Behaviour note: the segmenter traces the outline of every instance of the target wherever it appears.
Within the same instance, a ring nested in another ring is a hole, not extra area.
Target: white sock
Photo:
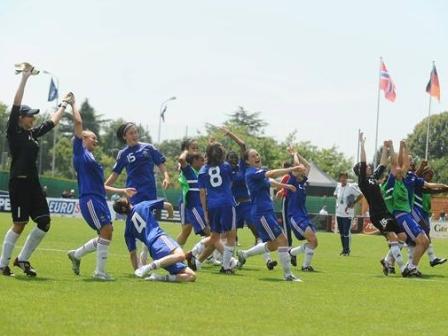
[[[300,246],[293,248],[290,249],[289,252],[292,256],[296,256],[300,254],[305,252],[307,245],[306,243]]]
[[[266,253],[268,251],[266,248],[266,243],[258,243],[258,244],[254,246],[247,250],[243,250],[242,252],[245,258],[249,258],[249,257]]]
[[[266,250],[263,254],[263,258],[265,262],[266,263],[273,260],[272,259],[272,258],[269,252],[267,251]]]
[[[230,264],[231,259],[233,255],[234,249],[235,248],[234,246],[230,246],[226,244],[224,247],[222,262],[222,265],[225,270],[231,269]]]
[[[7,266],[8,266],[9,262],[10,261],[12,252],[17,241],[20,235],[16,233],[11,229],[9,229],[6,234],[4,240],[2,248],[2,251],[0,259],[0,268]]]
[[[399,245],[396,243],[391,243],[390,252],[395,260],[401,271],[403,271],[404,270],[405,266],[401,253]]]
[[[77,249],[76,249],[74,253],[74,257],[77,259],[81,259],[83,256],[96,250],[97,248],[97,244],[98,238],[93,238]]]
[[[410,245],[408,245],[408,264],[413,264],[413,259],[414,251],[415,247]]]
[[[289,253],[289,247],[287,246],[283,246],[285,247],[279,247],[278,250],[278,255],[283,268],[283,270],[285,277],[290,275],[291,273],[291,264],[290,266],[291,257]]]
[[[176,275],[170,274],[163,275],[155,274],[155,273],[151,275],[152,280],[154,281],[171,282],[176,282]]]
[[[410,270],[411,268],[411,270],[416,268],[418,267],[411,262],[408,262],[408,265],[407,265]]]
[[[105,267],[108,256],[108,249],[111,241],[103,238],[98,238],[97,249],[97,254],[96,273],[105,273]]]
[[[191,251],[193,255],[193,256],[197,257],[201,254],[205,247],[205,246],[202,239],[193,247]]]
[[[18,257],[19,262],[20,261],[28,261],[28,260],[39,244],[42,240],[46,233],[46,232],[42,230],[37,227],[35,227],[29,234],[23,247]]]
[[[223,255],[218,251],[220,250],[215,249],[212,255],[215,260],[220,261],[223,259]]]
[[[202,265],[203,264],[199,261],[200,260],[196,258],[195,261],[195,263],[197,271],[199,271],[201,269]]]
[[[314,249],[311,248],[307,246],[305,248],[305,255],[302,267],[307,267],[311,265],[311,261],[314,255]]]
[[[155,270],[155,269],[159,268],[161,263],[160,260],[155,260],[150,264],[149,265],[149,269],[151,270]]]
[[[157,259],[157,263],[156,261],[153,261],[152,263],[144,265],[140,267],[139,267],[141,271],[143,271],[144,274],[146,274],[156,269],[160,266],[160,263]]]
[[[431,262],[435,259],[436,259],[436,256],[433,248],[432,243],[430,243],[427,249],[427,254]]]
[[[388,265],[392,265],[394,262],[394,255],[393,255],[391,250],[389,247],[389,250],[388,250],[386,255],[384,259]],[[389,244],[389,246],[393,246],[391,245]]]

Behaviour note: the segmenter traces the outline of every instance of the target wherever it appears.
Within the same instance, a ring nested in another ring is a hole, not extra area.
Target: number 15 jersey
[[[199,172],[198,180],[199,188],[207,190],[207,205],[209,209],[217,208],[225,206],[234,206],[235,204],[234,198],[232,192],[232,168],[229,163],[225,162],[217,166],[204,165]]]

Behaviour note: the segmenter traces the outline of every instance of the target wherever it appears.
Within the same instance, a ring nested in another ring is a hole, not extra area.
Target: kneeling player
[[[185,254],[178,244],[161,229],[158,223],[152,214],[152,209],[159,209],[163,208],[163,199],[141,202],[134,206],[130,204],[127,198],[121,198],[115,202],[113,208],[118,213],[127,215],[125,233],[125,240],[130,253],[131,263],[134,269],[136,277],[144,277],[149,275],[146,280],[156,281],[179,282],[192,282],[196,280],[196,274],[182,262],[185,260]],[[138,264],[136,250],[136,238],[144,243],[147,247],[154,262],[138,268]],[[163,268],[170,273],[162,276],[151,272],[159,268]]]
[[[311,266],[311,262],[314,255],[314,251],[318,244],[317,238],[315,234],[316,230],[314,226],[310,221],[306,207],[306,184],[311,165],[301,156],[291,148],[289,148],[289,153],[293,156],[294,166],[299,166],[304,167],[304,170],[293,171],[289,174],[289,178],[287,184],[294,186],[297,191],[288,191],[288,201],[287,210],[289,222],[292,230],[298,240],[307,240],[307,242],[299,247],[293,248],[289,251],[292,256],[296,256],[301,253],[305,254],[302,266],[302,271],[309,272],[313,272],[314,268]]]

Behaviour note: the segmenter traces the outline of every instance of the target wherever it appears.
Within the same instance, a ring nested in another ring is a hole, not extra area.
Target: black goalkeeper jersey
[[[52,129],[54,128],[54,124],[51,120],[47,121],[32,129],[27,130],[19,126],[19,114],[20,106],[13,105],[7,127],[7,138],[9,146],[9,151],[11,158],[10,179],[18,177],[26,177],[32,179],[38,179],[38,172],[36,163],[39,149],[39,145],[38,138],[44,135]]]
[[[384,172],[386,167],[382,165],[379,165],[374,172],[372,176],[368,177],[366,175],[366,162],[361,162],[360,167],[360,172],[358,178],[358,184],[360,189],[367,200],[369,207],[369,213],[372,220],[379,220],[390,215],[388,211],[382,195],[380,187],[377,181],[382,175]]]

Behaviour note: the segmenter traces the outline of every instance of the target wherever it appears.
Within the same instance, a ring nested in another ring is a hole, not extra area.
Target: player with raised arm
[[[202,154],[196,152],[196,153],[189,154],[188,150],[184,150],[178,159],[183,177],[185,178],[186,186],[184,184],[183,193],[183,201],[185,212],[185,225],[191,225],[196,235],[204,236],[208,236],[210,233],[209,227],[206,225],[206,221],[204,215],[204,211],[201,204],[199,192],[198,175],[200,170],[204,164],[204,158]]]
[[[383,198],[382,192],[378,181],[380,180],[384,173],[388,162],[388,158],[387,154],[389,150],[393,153],[393,146],[392,141],[384,141],[380,163],[374,172],[369,164],[366,163],[365,138],[362,132],[359,135],[359,141],[361,145],[361,161],[354,166],[353,170],[358,178],[358,185],[369,205],[369,213],[371,222],[380,232],[386,239],[388,243],[390,253],[398,264],[401,272],[404,272],[405,266],[400,249],[400,241],[406,241],[406,235],[396,221],[394,217],[389,211]],[[384,274],[388,275],[390,270],[390,266],[387,262],[387,257],[380,261],[382,265]]]
[[[412,255],[402,273],[402,277],[417,276],[421,276],[418,266],[421,257],[426,250],[429,244],[428,238],[422,228],[420,227],[411,214],[413,194],[416,184],[425,183],[416,179],[408,174],[410,163],[406,143],[401,140],[398,157],[393,154],[391,172],[385,186],[385,203],[393,214],[401,229],[403,229],[410,241],[416,245]]]
[[[429,245],[426,252],[430,260],[430,266],[433,267],[444,263],[448,260],[445,258],[438,258],[435,253],[434,248],[431,242],[430,233],[430,223],[431,201],[431,194],[443,193],[448,191],[448,186],[444,185],[445,184],[432,183],[432,179],[434,174],[432,169],[428,165],[428,161],[423,160],[416,172],[409,172],[409,174],[414,174],[415,176],[424,180],[425,184],[417,183],[415,187],[413,210],[413,214],[414,218],[424,230],[429,240]]]
[[[287,239],[280,225],[278,223],[274,211],[273,203],[270,196],[270,186],[283,187],[295,193],[296,189],[293,185],[278,183],[273,179],[294,171],[299,171],[304,172],[304,166],[293,167],[286,169],[267,170],[262,168],[260,155],[255,149],[251,149],[246,152],[245,159],[249,166],[245,176],[252,202],[252,217],[256,226],[258,235],[264,242],[257,245],[247,250],[242,250],[238,251],[238,258],[240,267],[244,265],[247,258],[264,253],[266,251],[278,251],[279,258],[283,268],[285,281],[301,281],[292,274],[290,262],[291,258]]]
[[[108,250],[112,237],[113,227],[110,212],[106,200],[106,190],[104,184],[104,173],[103,168],[96,160],[93,153],[96,148],[98,143],[96,134],[88,130],[83,130],[82,119],[75,102],[75,98],[72,94],[71,104],[73,112],[74,129],[73,150],[73,163],[77,176],[79,192],[79,203],[82,215],[88,225],[98,233],[98,237],[93,238],[75,250],[68,251],[68,256],[72,263],[72,270],[76,275],[80,275],[80,266],[81,258],[87,254],[96,250],[97,254],[96,267],[93,277],[99,280],[111,280],[110,275],[105,270],[106,263],[108,256]],[[120,189],[111,187],[106,187],[108,191],[122,194],[129,197],[133,196],[137,190],[133,188]]]
[[[236,225],[237,229],[243,229],[245,223],[254,235],[255,239],[255,245],[262,243],[261,239],[259,238],[255,227],[253,223],[251,212],[252,206],[249,193],[245,179],[245,175],[247,168],[247,162],[243,159],[247,149],[245,142],[227,128],[222,126],[220,129],[240,147],[240,158],[236,152],[229,152],[227,155],[227,160],[232,168],[233,181],[232,186],[232,192],[236,202]],[[277,264],[277,261],[272,260],[270,253],[266,251],[263,256],[266,266],[269,270],[273,270]]]
[[[283,230],[288,240],[288,244],[291,248],[292,244],[292,235],[291,226],[288,217],[288,191],[284,188],[278,188],[276,191],[275,197],[281,201],[281,206],[282,222]],[[289,179],[289,173],[281,177],[280,182],[286,184]],[[291,254],[291,262],[292,266],[297,266],[297,257]],[[292,163],[288,161],[284,161],[281,168],[288,168],[292,167]]]
[[[186,156],[183,157],[184,163],[189,166],[189,168],[185,167],[189,174],[190,179],[187,178],[182,168],[182,163],[179,161],[179,174],[178,181],[181,187],[182,193],[179,202],[179,210],[181,221],[181,231],[176,238],[176,240],[180,246],[184,245],[192,231],[193,225],[192,221],[195,221],[195,217],[187,218],[186,203],[186,199],[189,198],[190,182],[191,181],[195,180],[197,185],[197,176],[193,178],[191,174],[190,168],[197,174],[199,170],[202,166],[204,161],[202,156],[202,163],[199,167],[200,160],[195,160],[195,166],[197,165],[198,169],[196,169],[190,164],[188,164],[186,160],[189,155],[194,155],[198,154],[198,145],[197,141],[189,138],[187,138],[182,141],[181,146],[182,156],[186,151]],[[197,190],[197,195],[199,195],[199,190],[196,185],[191,195],[195,195]],[[195,206],[200,206],[200,200],[199,203]]]
[[[127,198],[122,198],[113,203],[114,210],[118,213],[127,215],[125,231],[125,239],[130,255],[130,260],[136,276],[152,281],[179,282],[192,282],[196,280],[196,276],[194,272],[184,264],[185,255],[182,249],[175,240],[168,236],[160,227],[152,213],[154,209],[161,209],[164,205],[163,199],[144,201],[132,206]],[[136,238],[146,245],[153,260],[152,263],[138,267],[136,248]],[[166,275],[160,275],[152,272],[159,268],[163,268],[170,273]]]
[[[235,203],[231,189],[232,181],[232,169],[230,165],[224,161],[225,155],[225,151],[223,147],[220,143],[212,142],[207,147],[206,153],[207,163],[200,170],[198,179],[200,191],[200,198],[207,222],[210,227],[211,235],[203,241],[204,249],[196,259],[191,253],[187,254],[187,259],[193,270],[200,269],[202,264],[212,253],[217,248],[223,255],[221,272],[227,274],[234,274],[234,269],[232,262],[232,258],[236,241],[236,215],[234,207]],[[226,241],[223,247],[221,240],[221,234],[225,237]]]
[[[69,99],[66,95],[57,111],[46,121],[34,128],[35,116],[40,109],[33,109],[26,105],[21,105],[26,85],[29,78],[33,73],[33,67],[27,64],[23,71],[20,83],[16,93],[7,126],[7,138],[9,146],[9,152],[11,159],[9,182],[8,186],[10,199],[13,225],[5,234],[0,257],[0,274],[7,276],[14,276],[9,266],[12,252],[17,241],[29,220],[30,217],[37,225],[29,234],[18,256],[13,264],[18,267],[28,276],[35,277],[37,273],[30,263],[29,259],[50,228],[50,217],[48,204],[39,181],[38,170],[36,164],[39,148],[39,138],[53,129],[59,122],[68,104]]]
[[[296,256],[302,253],[305,254],[301,270],[307,272],[313,272],[314,270],[311,264],[314,252],[318,245],[318,241],[316,235],[316,229],[314,225],[310,220],[306,207],[306,184],[310,170],[310,165],[307,160],[303,158],[300,154],[291,147],[287,148],[289,153],[293,158],[293,166],[298,166],[303,167],[303,169],[290,172],[287,184],[294,186],[297,191],[288,191],[288,203],[287,207],[288,213],[288,219],[291,229],[298,240],[306,240],[307,242],[298,247],[292,248],[289,252],[291,256]]]

